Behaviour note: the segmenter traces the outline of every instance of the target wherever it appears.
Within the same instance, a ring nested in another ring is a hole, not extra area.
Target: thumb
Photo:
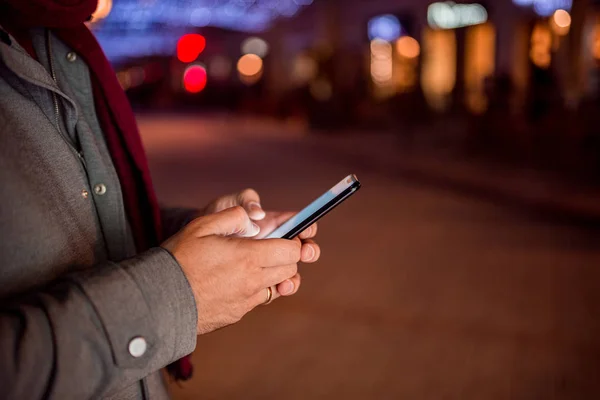
[[[254,223],[250,219],[244,208],[240,206],[236,206],[198,219],[197,222],[198,226],[195,234],[199,237],[214,235],[225,236],[254,237],[260,232],[260,228]]]
[[[261,220],[265,218],[265,213],[261,206],[260,202],[260,198],[258,194],[255,190],[251,189],[247,189],[237,194],[236,199],[236,203],[244,208],[252,220]]]

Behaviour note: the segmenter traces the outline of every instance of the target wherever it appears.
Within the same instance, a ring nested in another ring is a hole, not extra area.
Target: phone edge
[[[283,239],[293,239],[303,231],[310,226],[326,215],[349,197],[358,191],[362,185],[355,175],[351,175],[354,179],[353,183],[346,189],[333,199],[307,218],[293,228],[285,234],[280,237]]]

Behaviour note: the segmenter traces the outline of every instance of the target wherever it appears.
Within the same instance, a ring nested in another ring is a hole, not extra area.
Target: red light
[[[183,83],[185,90],[191,93],[198,93],[202,91],[206,86],[207,82],[207,73],[205,68],[201,66],[197,65],[192,65],[185,70],[183,78]]]
[[[203,35],[195,34],[186,34],[179,39],[177,46],[177,58],[182,62],[187,63],[195,61],[205,48],[206,46],[206,41]]]

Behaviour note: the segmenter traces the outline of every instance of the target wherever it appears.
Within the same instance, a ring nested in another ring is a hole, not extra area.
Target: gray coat
[[[192,291],[179,265],[169,253],[159,247],[137,255],[124,210],[121,190],[95,114],[88,67],[59,40],[44,30],[33,30],[33,41],[40,63],[32,58],[8,34],[0,32],[0,398],[9,399],[168,398],[165,387],[158,370],[193,351],[196,343],[197,315]],[[190,213],[166,210],[164,216],[172,231],[180,227]],[[72,150],[79,147],[84,161]]]

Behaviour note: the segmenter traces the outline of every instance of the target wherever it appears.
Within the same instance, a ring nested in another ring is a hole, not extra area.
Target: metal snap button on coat
[[[139,336],[134,338],[130,341],[128,346],[128,350],[131,356],[138,358],[144,355],[147,349],[147,343],[146,341],[143,337]]]
[[[105,194],[107,190],[106,186],[104,184],[100,183],[101,184],[96,184],[94,187],[94,193],[101,196]]]
[[[88,191],[84,189],[81,193],[83,198],[87,199],[89,195],[89,192]]]
[[[68,52],[66,55],[67,60],[72,63],[73,61],[74,63],[77,59],[77,54],[74,52]]]

